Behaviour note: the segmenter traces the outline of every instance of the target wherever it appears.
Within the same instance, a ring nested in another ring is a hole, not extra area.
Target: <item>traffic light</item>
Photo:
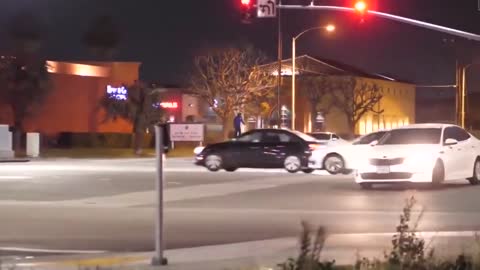
[[[354,7],[355,11],[360,17],[361,22],[364,22],[365,18],[365,14],[366,14],[368,10],[368,6],[367,2],[363,1],[364,0],[360,0],[355,2]]]
[[[242,20],[243,23],[249,24],[254,16],[255,6],[254,1],[256,0],[240,0]]]
[[[367,10],[367,3],[363,1],[357,1],[354,6],[355,10],[359,13],[364,14]]]

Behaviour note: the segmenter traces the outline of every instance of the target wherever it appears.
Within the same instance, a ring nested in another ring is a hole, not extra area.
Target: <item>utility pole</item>
[[[281,92],[282,70],[282,61],[283,55],[282,57],[283,52],[282,39],[281,15],[281,11],[279,8],[278,13],[278,45],[277,43],[278,51],[278,61],[277,92],[277,99],[278,121],[278,128],[281,128],[282,125],[281,120]],[[281,0],[279,0],[279,5],[281,5]]]

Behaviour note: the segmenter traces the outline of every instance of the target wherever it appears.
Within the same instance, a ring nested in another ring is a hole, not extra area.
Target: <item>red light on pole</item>
[[[363,1],[359,1],[355,3],[354,7],[356,11],[362,13],[363,15],[367,9],[367,4]]]
[[[246,24],[250,24],[251,22],[252,16],[253,18],[254,5],[253,1],[256,1],[254,0],[241,0],[240,3],[241,3],[242,21],[242,22]]]

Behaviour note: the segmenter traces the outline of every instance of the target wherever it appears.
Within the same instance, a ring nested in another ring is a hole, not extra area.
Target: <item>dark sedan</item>
[[[307,173],[313,172],[313,169],[308,168],[308,161],[313,151],[322,145],[312,137],[300,132],[281,129],[259,129],[247,132],[241,136],[230,141],[209,145],[202,150],[196,157],[196,164],[205,167],[211,171],[217,171],[221,169],[232,172],[239,168],[284,168],[289,172],[294,173],[300,171]]]

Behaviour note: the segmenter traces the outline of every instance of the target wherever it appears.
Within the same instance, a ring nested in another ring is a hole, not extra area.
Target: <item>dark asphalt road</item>
[[[425,212],[419,228],[424,231],[436,231],[460,232],[480,229],[480,187],[472,187],[465,181],[456,181],[436,190],[418,186],[413,188],[383,187],[373,191],[364,191],[358,188],[349,177],[296,174],[290,174],[278,171],[241,170],[234,173],[211,173],[193,166],[189,160],[168,160],[166,174],[165,209],[166,239],[168,248],[180,248],[296,236],[299,231],[299,224],[302,219],[325,227],[333,234],[358,233],[389,233],[395,230],[399,213],[408,197],[414,195],[419,202],[418,209],[424,208]],[[73,250],[146,251],[153,249],[154,198],[154,160],[58,160],[33,162],[26,164],[0,164],[0,247],[10,254],[12,249],[45,250]]]

